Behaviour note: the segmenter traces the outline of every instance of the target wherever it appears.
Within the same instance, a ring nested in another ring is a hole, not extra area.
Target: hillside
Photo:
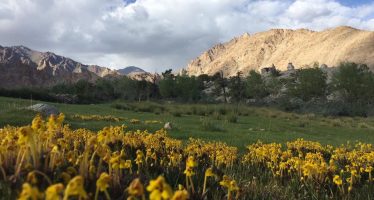
[[[106,68],[93,65],[91,66],[82,64],[71,59],[48,52],[41,52],[33,50],[23,46],[3,47],[0,46],[0,85],[6,88],[10,88],[26,86],[47,86],[62,82],[66,82],[68,83],[75,82],[82,79],[93,81],[100,77],[118,74],[117,72]]]
[[[292,62],[297,69],[316,62],[330,66],[335,66],[342,62],[347,61],[366,64],[373,69],[374,65],[374,32],[360,30],[349,27],[338,27],[333,29],[329,29],[319,32],[303,29],[294,30],[284,29],[274,29],[252,35],[247,33],[226,43],[216,45],[195,59],[190,62],[186,68],[188,74],[192,75],[209,74],[211,75],[222,70],[225,76],[230,76],[235,75],[239,70],[246,74],[251,70],[258,70],[264,67],[268,67],[274,64],[279,70],[286,70],[288,62]]]

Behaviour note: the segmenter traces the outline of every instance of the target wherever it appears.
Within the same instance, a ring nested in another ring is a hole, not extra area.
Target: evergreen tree
[[[327,86],[326,82],[327,76],[322,70],[317,67],[312,67],[314,68],[310,68],[300,69],[296,71],[294,80],[292,83],[288,85],[288,91],[292,96],[297,97],[305,101],[309,101],[313,98],[321,98],[325,96],[326,94],[326,90]]]
[[[230,95],[233,102],[237,102],[237,103],[243,100],[245,92],[245,85],[243,81],[242,80],[242,72],[240,71],[238,72],[237,72],[236,76],[230,78],[229,83]]]
[[[172,70],[170,69],[168,70],[167,70],[163,73],[162,74],[162,80],[160,80],[159,85],[160,93],[162,97],[167,99],[170,98],[175,98],[176,96],[175,78],[176,77],[172,74]]]
[[[359,65],[355,63],[342,63],[339,67],[337,71],[333,76],[331,86],[334,91],[338,91],[343,97],[345,102],[352,103],[373,103],[374,99],[374,78],[373,74],[366,65]]]
[[[226,78],[224,76],[222,71],[218,72],[212,77],[212,79],[214,82],[215,87],[215,91],[214,92],[216,96],[220,96],[223,95],[224,101],[226,104],[227,102],[227,90],[228,82]]]
[[[251,70],[248,77],[246,79],[245,89],[245,93],[248,98],[260,99],[263,98],[268,95],[268,91],[267,91],[265,82],[260,74],[253,70]]]

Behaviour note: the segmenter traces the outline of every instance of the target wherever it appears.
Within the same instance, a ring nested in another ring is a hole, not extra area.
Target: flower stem
[[[204,178],[203,191],[203,195],[206,191],[206,186],[207,180],[207,176],[205,176]]]
[[[97,188],[96,188],[94,200],[98,200],[99,189]]]
[[[107,199],[108,200],[110,200],[111,199],[109,194],[107,190],[104,190],[104,193]]]

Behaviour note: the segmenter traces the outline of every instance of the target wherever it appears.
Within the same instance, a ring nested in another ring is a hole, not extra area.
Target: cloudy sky
[[[131,65],[139,66],[151,72],[160,72],[168,68],[176,69],[184,66],[191,60],[216,43],[227,41],[246,32],[253,33],[267,30],[273,28],[307,28],[315,30],[320,30],[341,25],[347,25],[362,29],[374,30],[374,0],[368,0],[0,0],[0,45],[5,46],[23,45],[39,51],[51,51],[71,58],[86,64],[96,64],[113,68],[119,68]]]

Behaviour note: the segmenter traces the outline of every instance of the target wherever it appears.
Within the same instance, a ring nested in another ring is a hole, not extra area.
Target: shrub
[[[204,109],[201,109],[197,110],[197,115],[202,116],[206,116],[207,115],[205,110]]]
[[[297,126],[303,128],[309,125],[309,122],[305,121],[302,121],[298,123]]]
[[[358,128],[365,129],[371,128],[367,123],[363,122],[358,124]]]
[[[119,110],[131,110],[131,106],[130,108],[127,104],[123,104],[115,103],[116,104],[112,104],[111,107]]]
[[[344,126],[343,122],[339,119],[336,119],[331,122],[332,126],[337,127],[343,127]]]
[[[192,112],[193,115],[197,115],[199,110],[196,106],[192,106],[191,108]]]
[[[221,120],[222,119],[222,115],[218,112],[216,111],[212,114],[212,118],[216,120]]]
[[[227,116],[226,120],[230,123],[237,123],[238,121],[238,116],[235,114],[229,114],[231,115]]]
[[[159,115],[163,112],[162,111],[160,108],[156,108],[153,112],[154,114]]]
[[[175,117],[181,117],[182,116],[182,112],[178,110],[174,110],[176,111],[172,111],[171,114]]]
[[[218,112],[222,115],[226,115],[227,113],[227,109],[225,107],[221,106],[220,106],[218,110]]]
[[[220,126],[216,124],[211,120],[208,118],[201,118],[201,126],[202,130],[206,131],[219,132],[224,131],[223,127]]]

